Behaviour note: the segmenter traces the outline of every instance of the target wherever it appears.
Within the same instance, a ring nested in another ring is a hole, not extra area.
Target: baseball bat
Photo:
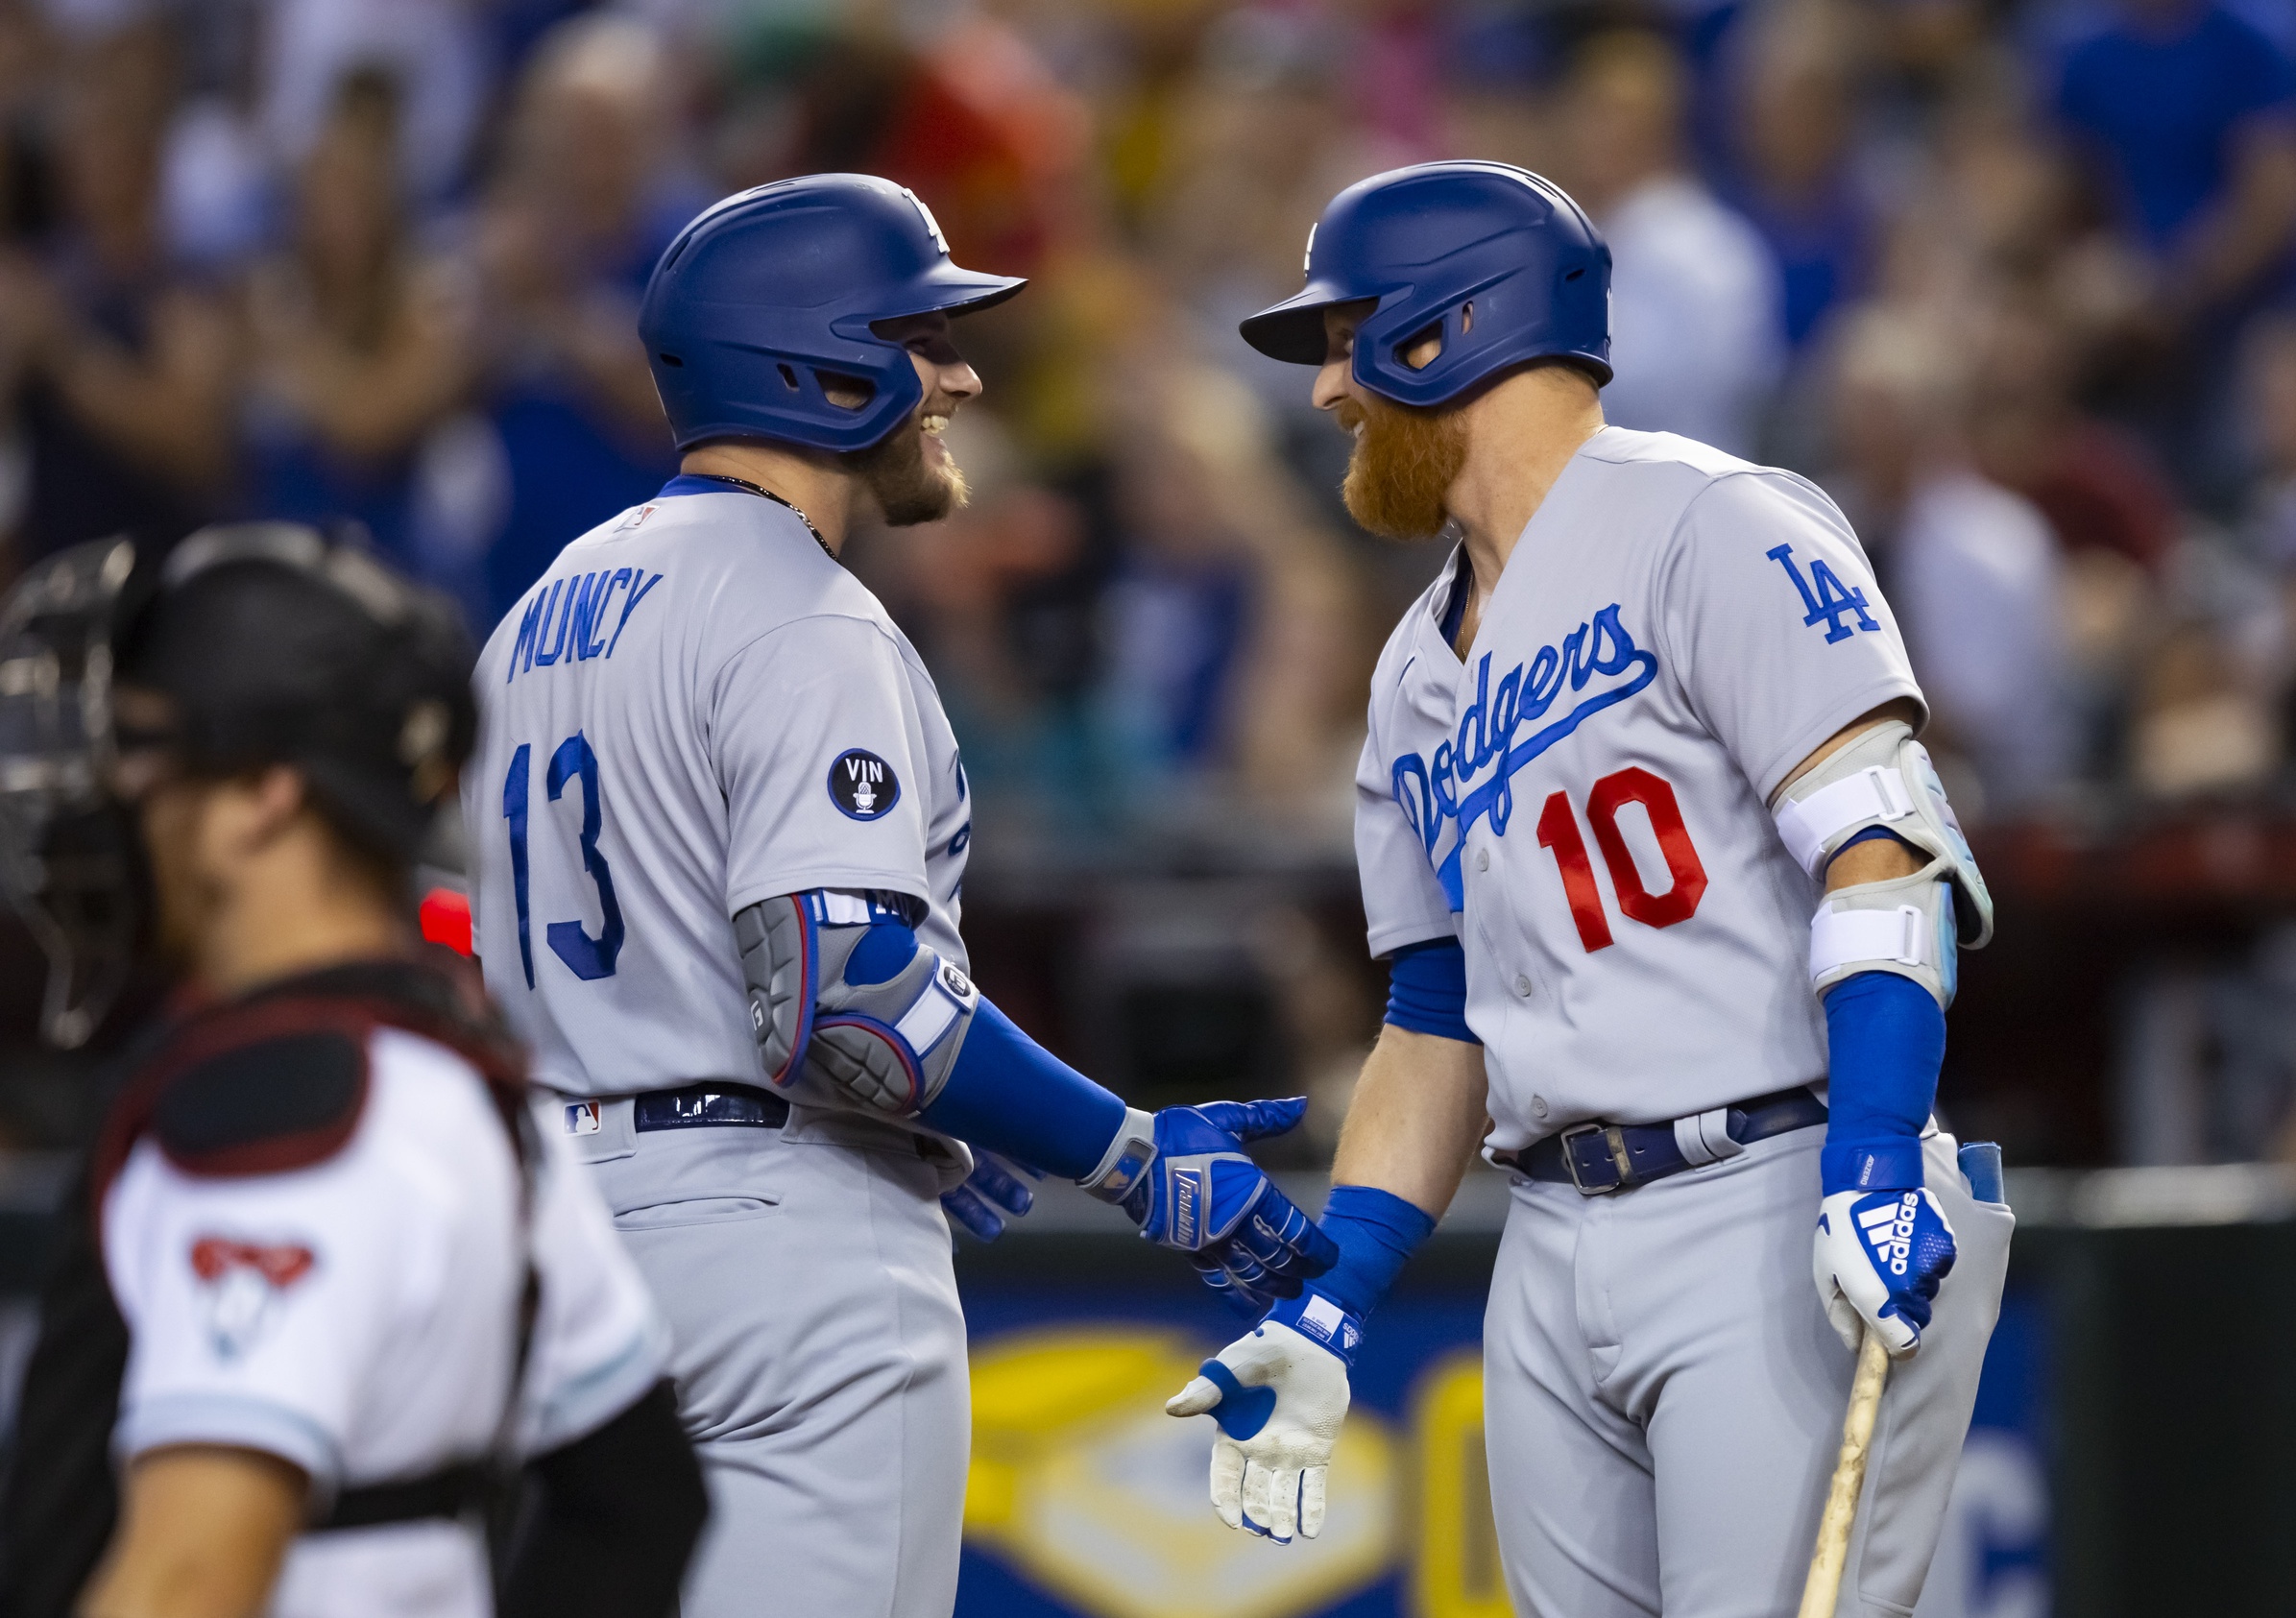
[[[1873,1427],[1889,1369],[1889,1358],[1878,1335],[1869,1328],[1864,1335],[1845,1420],[1839,1459],[1832,1475],[1799,1610],[1799,1618],[1833,1618],[1865,1475]]]

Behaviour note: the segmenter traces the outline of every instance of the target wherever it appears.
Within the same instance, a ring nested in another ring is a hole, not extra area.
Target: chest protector
[[[180,1171],[217,1179],[270,1174],[318,1165],[342,1150],[356,1131],[368,1099],[370,1037],[377,1027],[398,1027],[452,1049],[477,1069],[523,1171],[535,1160],[522,1052],[489,1005],[474,971],[451,961],[357,963],[290,979],[241,999],[191,1010],[150,1031],[60,1220],[59,1251],[42,1293],[40,1333],[26,1373],[12,1462],[0,1508],[0,1618],[68,1618],[115,1528],[119,1506],[110,1451],[131,1336],[109,1284],[100,1227],[105,1197],[133,1150],[148,1135]],[[409,1482],[343,1490],[308,1533],[458,1514],[483,1502],[495,1470],[484,1457]],[[521,1358],[536,1301],[530,1269],[519,1335]]]

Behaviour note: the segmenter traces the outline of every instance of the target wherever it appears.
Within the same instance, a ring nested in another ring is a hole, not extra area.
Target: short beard
[[[966,506],[970,492],[961,471],[952,462],[945,471],[932,471],[926,464],[919,422],[923,406],[907,415],[899,426],[873,447],[844,455],[845,465],[862,483],[876,501],[887,525],[897,527],[936,521]]]
[[[1357,522],[1371,533],[1401,543],[1423,541],[1440,533],[1449,519],[1444,497],[1465,466],[1468,435],[1456,411],[1420,409],[1371,398],[1342,402],[1338,412],[1341,426],[1358,433],[1341,490],[1346,508]]]

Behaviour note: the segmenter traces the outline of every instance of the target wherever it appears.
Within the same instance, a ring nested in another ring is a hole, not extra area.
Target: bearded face
[[[845,463],[874,497],[889,526],[906,526],[940,520],[965,505],[970,494],[964,477],[941,437],[955,403],[942,396],[929,397],[901,425],[873,447],[845,455]]]
[[[1468,449],[1467,430],[1456,411],[1411,408],[1375,396],[1344,398],[1337,407],[1338,423],[1356,437],[1341,491],[1348,513],[1367,531],[1397,542],[1417,542],[1439,534],[1449,519],[1443,499],[1465,465]]]

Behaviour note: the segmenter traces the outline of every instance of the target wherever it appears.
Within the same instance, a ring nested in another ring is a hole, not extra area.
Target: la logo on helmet
[[[902,194],[915,206],[939,253],[946,257],[950,254],[950,250],[940,227],[927,205],[909,188],[902,186]]]

